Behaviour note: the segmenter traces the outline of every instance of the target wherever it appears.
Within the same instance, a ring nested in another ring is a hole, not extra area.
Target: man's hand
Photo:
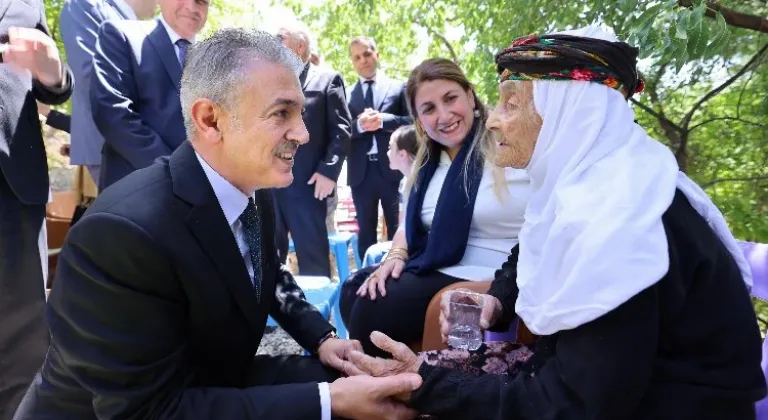
[[[367,132],[376,131],[380,129],[382,124],[381,116],[379,112],[368,107],[363,113],[358,116],[358,120],[362,129]]]
[[[357,376],[339,379],[330,384],[331,404],[331,411],[334,416],[355,420],[408,420],[416,418],[417,413],[402,403],[394,400],[391,396],[400,395],[408,395],[420,387],[422,383],[421,377],[416,374],[402,374],[393,376],[380,378],[368,376]]]
[[[345,340],[337,338],[330,338],[321,344],[318,350],[318,357],[322,364],[337,370],[349,376],[359,375],[363,373],[349,362],[349,354],[354,351],[362,352],[362,347],[359,341],[355,340]]]
[[[10,49],[3,54],[3,62],[19,69],[29,70],[34,78],[44,85],[51,87],[61,87],[64,75],[62,64],[57,47],[54,41],[44,33],[36,29],[12,27],[8,29]]]
[[[314,197],[319,200],[323,200],[332,193],[336,185],[334,181],[327,177],[319,173],[314,173],[308,182],[308,186],[309,185],[315,184]]]

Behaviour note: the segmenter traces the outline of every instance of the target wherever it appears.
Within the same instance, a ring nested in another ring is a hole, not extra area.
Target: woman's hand
[[[494,325],[501,315],[503,308],[500,301],[496,297],[487,294],[483,294],[483,304],[480,321],[480,327],[485,330]],[[455,289],[441,295],[440,327],[442,342],[447,343],[450,324],[450,298],[451,292],[460,291],[474,293],[467,289]]]
[[[369,296],[370,300],[375,300],[377,296],[377,291],[382,297],[386,296],[386,292],[385,283],[390,276],[394,279],[398,279],[405,265],[405,258],[400,254],[393,254],[388,256],[372,274],[369,278],[365,280],[358,290],[356,294],[362,297]]]
[[[422,363],[418,356],[405,344],[395,341],[386,335],[375,330],[370,337],[372,343],[382,350],[392,354],[392,359],[375,358],[354,350],[349,353],[349,360],[355,365],[357,369],[368,375],[376,377],[385,377],[406,374],[417,374]],[[393,396],[400,401],[408,401],[410,398],[410,392],[407,392]]]

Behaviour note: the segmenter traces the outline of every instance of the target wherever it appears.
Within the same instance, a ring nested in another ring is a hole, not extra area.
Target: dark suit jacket
[[[359,79],[355,84],[349,94],[349,109],[352,116],[352,139],[350,151],[348,158],[348,172],[347,181],[350,186],[355,187],[363,181],[368,162],[367,154],[371,147],[373,136],[377,142],[378,154],[378,160],[385,178],[397,184],[402,176],[400,172],[390,169],[387,153],[390,136],[398,127],[413,123],[408,111],[404,83],[387,78],[382,75],[378,75],[374,87],[374,108],[383,114],[383,128],[374,132],[359,132],[357,125],[357,116],[365,110],[364,92],[363,87]]]
[[[93,72],[93,60],[99,27],[104,21],[130,19],[113,0],[64,0],[58,20],[61,36],[67,55],[67,59],[72,69],[78,87],[71,97],[73,128],[72,132],[70,160],[73,165],[100,165],[102,159],[103,137],[94,123],[91,108],[90,89]]]
[[[269,314],[304,348],[314,349],[322,337],[334,328],[307,302],[291,275],[280,267],[274,245],[274,215],[267,190],[256,192],[256,203],[263,209],[262,228],[263,269],[261,302],[257,302],[246,266],[215,195],[189,143],[184,143],[172,156],[133,173],[103,192],[69,233],[59,258],[55,286],[49,298],[47,315],[52,341],[44,366],[17,413],[17,420],[60,419],[277,419],[290,420],[319,419],[322,414],[317,383],[248,388],[250,369]]]
[[[58,89],[45,86],[30,77],[28,72],[20,73],[3,64],[0,57],[0,170],[19,200],[26,204],[44,205],[47,201],[49,185],[46,156],[35,99],[50,106],[64,103],[73,91],[73,81],[71,70],[65,65],[65,79],[63,87]],[[49,35],[42,0],[0,0],[0,43],[8,43],[8,28],[13,27],[35,28]]]
[[[314,185],[307,185],[308,180],[317,172],[337,182],[344,160],[349,152],[350,136],[350,114],[347,106],[344,82],[339,73],[310,64],[300,78],[305,97],[304,122],[309,133],[309,142],[299,148],[296,154],[293,168],[294,182],[287,188],[289,192],[313,197]]]
[[[167,31],[159,20],[147,21],[107,21],[100,27],[94,60],[94,76],[91,80],[91,105],[95,123],[105,140],[99,185],[103,189],[135,170],[149,166],[156,158],[171,154],[186,138],[179,98],[181,67]]]

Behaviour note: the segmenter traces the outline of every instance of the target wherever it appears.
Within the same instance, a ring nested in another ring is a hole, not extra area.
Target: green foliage
[[[636,112],[640,123],[655,137],[686,158],[685,167],[689,175],[706,189],[723,211],[738,238],[768,242],[768,134],[765,117],[768,113],[768,70],[764,60],[692,112],[695,104],[713,89],[735,74],[768,40],[764,33],[729,26],[721,14],[708,9],[707,0],[628,0],[565,2],[554,0],[395,0],[383,2],[368,0],[292,0],[271,2],[290,9],[313,29],[325,64],[341,72],[349,86],[357,78],[348,56],[348,42],[355,35],[373,36],[378,42],[384,71],[393,77],[405,79],[413,66],[428,57],[442,56],[457,60],[476,87],[478,94],[491,104],[498,100],[493,55],[518,36],[562,30],[593,24],[611,27],[619,37],[640,48],[642,71],[649,87],[640,97]],[[262,7],[252,0],[213,2],[203,37],[218,28],[234,26],[273,26],[278,22],[269,22]],[[723,0],[724,5],[755,16],[768,16],[768,5],[762,0]],[[48,24],[63,56],[64,49],[59,36],[58,15],[64,0],[45,0]],[[677,132],[661,120],[660,115],[682,131]]]

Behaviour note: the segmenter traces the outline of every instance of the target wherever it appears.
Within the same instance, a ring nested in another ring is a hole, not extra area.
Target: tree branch
[[[692,118],[698,109],[706,102],[718,94],[723,90],[732,84],[760,61],[768,49],[768,42],[734,75],[706,94],[697,102],[693,106],[683,119],[681,123],[682,128],[687,131]]]
[[[701,185],[701,188],[707,188],[720,183],[727,182],[744,182],[755,181],[759,180],[768,179],[768,175],[760,175],[762,176],[746,177],[724,178],[714,180],[710,182]]]
[[[747,120],[737,117],[715,117],[717,118],[712,118],[701,122],[688,129],[689,133],[698,128],[709,123],[717,121],[737,121],[747,125],[750,125],[762,128],[766,128],[766,125],[761,123],[756,122]]]
[[[680,134],[684,134],[686,132],[676,124],[668,119],[664,115],[659,113],[646,105],[645,105],[633,98],[630,98],[630,101],[637,106],[660,121],[663,125],[665,124]]]
[[[414,19],[414,23],[418,24],[426,29],[429,34],[435,37],[441,41],[447,48],[452,59],[455,63],[459,63],[460,61],[453,47],[450,43],[445,36],[435,30],[430,26],[425,24],[419,18]]]
[[[711,0],[707,2],[707,8],[705,15],[710,18],[715,18],[718,12],[722,15],[726,23],[731,26],[755,31],[763,33],[768,33],[768,20],[760,16],[742,13],[723,6],[716,1]],[[690,8],[694,7],[693,0],[679,0],[678,3],[681,7]]]

